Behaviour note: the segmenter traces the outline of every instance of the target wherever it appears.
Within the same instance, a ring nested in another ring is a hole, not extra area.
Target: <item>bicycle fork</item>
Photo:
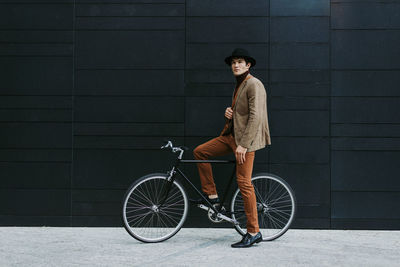
[[[168,172],[168,176],[165,181],[161,190],[160,194],[160,198],[161,200],[159,204],[158,209],[161,208],[167,199],[171,186],[173,182],[173,176],[174,176],[176,172],[174,166],[171,171]]]

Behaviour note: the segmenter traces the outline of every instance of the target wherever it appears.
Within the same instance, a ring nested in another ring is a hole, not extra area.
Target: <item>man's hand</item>
[[[225,117],[229,119],[232,119],[233,111],[231,107],[227,107],[225,113]]]
[[[245,148],[239,145],[236,150],[235,154],[236,158],[239,163],[239,164],[243,164],[245,161],[245,155],[247,151],[247,148]]]

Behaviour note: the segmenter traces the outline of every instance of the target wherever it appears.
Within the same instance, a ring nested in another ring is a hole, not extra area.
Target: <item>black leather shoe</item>
[[[254,236],[253,236],[248,233],[246,233],[240,242],[235,243],[231,245],[231,247],[236,248],[244,248],[252,246],[254,243],[258,243],[262,241],[262,236],[261,232],[259,232]]]
[[[203,198],[198,198],[200,199],[190,199],[190,202],[194,204],[202,204],[206,205],[206,203]],[[209,200],[211,204],[219,204],[219,202],[220,202],[218,197],[213,199],[208,198],[208,195],[207,194],[203,194],[203,196]]]

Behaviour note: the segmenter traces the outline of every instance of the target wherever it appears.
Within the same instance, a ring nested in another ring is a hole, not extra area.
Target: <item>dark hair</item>
[[[246,66],[249,62],[251,65],[250,67],[252,67],[252,65],[248,58],[246,57],[232,57],[231,62],[232,65],[232,60],[235,59],[244,59],[246,63]]]

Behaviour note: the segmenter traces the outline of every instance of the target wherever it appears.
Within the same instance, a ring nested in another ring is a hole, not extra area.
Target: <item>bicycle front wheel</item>
[[[127,190],[123,201],[122,218],[124,227],[130,235],[140,241],[148,243],[160,242],[168,239],[177,233],[181,228],[187,216],[189,206],[187,196],[182,186],[176,181],[171,182],[167,181],[167,174],[151,174],[143,177],[134,182],[131,187]],[[165,193],[167,186],[169,188],[167,196]]]
[[[252,181],[256,197],[259,227],[264,241],[271,241],[283,235],[289,228],[294,218],[296,209],[296,200],[292,189],[283,179],[273,174],[264,173],[253,176]],[[246,215],[244,209],[244,202],[239,189],[237,189],[233,196],[231,205],[232,217],[238,221],[240,225],[235,225],[235,229],[243,236],[246,232]]]

